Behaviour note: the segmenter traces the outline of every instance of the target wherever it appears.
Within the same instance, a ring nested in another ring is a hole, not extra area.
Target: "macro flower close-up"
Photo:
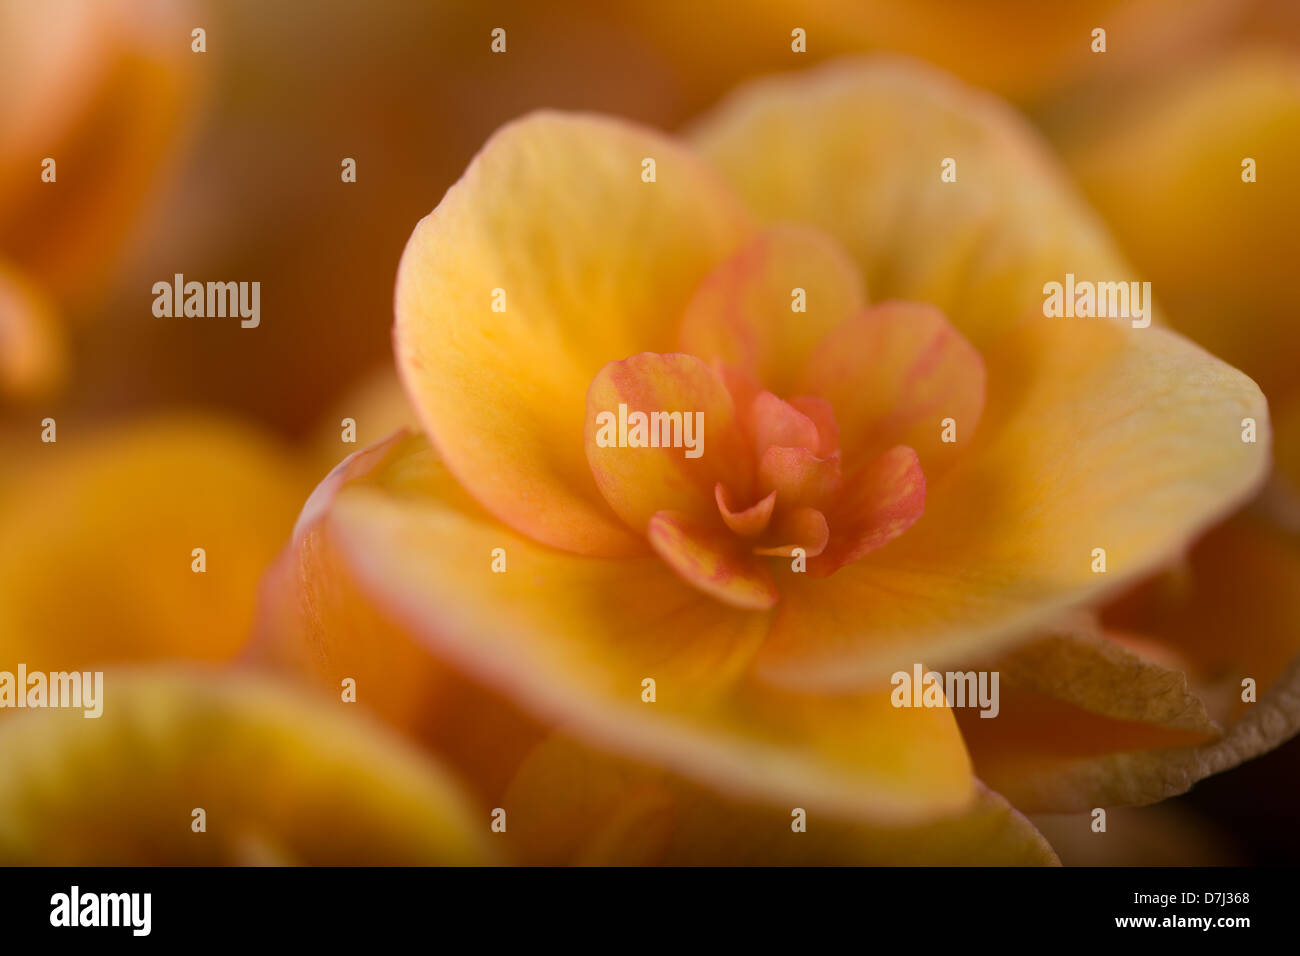
[[[1031,135],[1001,105],[925,68],[897,60],[844,63],[744,89],[680,140],[600,116],[536,113],[499,130],[409,242],[398,274],[394,344],[400,379],[425,436],[397,437],[348,459],[318,489],[264,598],[274,607],[259,634],[271,658],[306,666],[331,686],[366,662],[388,686],[381,656],[365,649],[371,612],[390,626],[404,685],[428,670],[427,698],[445,665],[570,742],[636,759],[727,798],[797,807],[853,825],[917,825],[979,810],[981,786],[952,708],[899,706],[897,673],[968,666],[1060,628],[1060,616],[1156,569],[1258,487],[1268,467],[1268,407],[1253,381],[1155,322],[1043,317],[1042,288],[1056,276],[1127,276],[1128,270]],[[1133,739],[1116,741],[1108,699],[1163,678],[1098,635],[1079,656],[1049,655],[1044,667],[1109,668],[1098,688],[1027,689],[1026,702],[1102,716],[1096,747],[1155,751],[1219,734],[1191,697],[1150,709]],[[1049,858],[1021,818],[1008,815],[1006,836]],[[958,155],[956,183],[940,178],[944,151]],[[1256,421],[1257,442],[1241,442],[1242,420]]]
[[[1290,286],[1300,192],[1300,29],[1277,3],[1098,3],[1046,20],[1014,3],[769,6],[751,16],[567,4],[555,23],[516,3],[487,10],[323,3],[300,47],[296,5],[178,4],[35,4],[1,0],[15,109],[0,126],[0,863],[12,865],[1209,866],[1294,861],[1300,718],[1300,347]]]

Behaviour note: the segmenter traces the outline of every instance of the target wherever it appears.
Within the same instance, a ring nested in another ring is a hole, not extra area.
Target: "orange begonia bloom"
[[[601,116],[535,113],[500,130],[410,240],[398,276],[395,340],[398,370],[428,439],[401,434],[348,458],[316,491],[265,588],[257,653],[332,686],[359,668],[381,714],[429,738],[435,720],[517,746],[475,751],[475,788],[522,807],[526,830],[511,829],[524,859],[690,859],[690,837],[639,830],[615,818],[606,833],[563,834],[565,799],[607,801],[627,774],[648,819],[745,818],[779,820],[794,807],[842,821],[845,840],[790,851],[803,860],[834,852],[881,860],[903,827],[1000,859],[1051,860],[1026,823],[974,778],[963,725],[1000,722],[891,703],[891,673],[1001,655],[1062,625],[1062,611],[1102,599],[1178,557],[1193,537],[1255,492],[1269,468],[1269,411],[1253,381],[1161,325],[1044,315],[1044,284],[1072,276],[1110,283],[1138,279],[1027,129],[997,102],[916,65],[885,58],[754,83],[680,140]],[[1214,732],[1171,687],[1142,710],[1089,697],[1111,722],[1169,722],[1128,739],[1106,727],[1077,745],[1085,755],[1115,745],[1161,749]],[[647,448],[625,440],[634,412],[703,412],[700,455],[686,438]],[[1072,630],[1060,658],[1114,664],[1116,651]],[[1035,662],[1008,659],[1009,695],[1043,693]],[[566,787],[573,753],[619,758]],[[1147,667],[1123,664],[1138,702],[1158,680]],[[517,749],[553,732],[521,766]],[[1244,418],[1256,420],[1258,442],[1240,440]],[[973,835],[1006,834],[999,854]],[[956,182],[940,177],[944,158],[956,158]],[[1100,677],[1080,695],[1109,693]]]

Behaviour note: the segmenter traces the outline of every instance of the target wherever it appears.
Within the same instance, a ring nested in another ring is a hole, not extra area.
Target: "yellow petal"
[[[499,519],[542,542],[583,553],[624,554],[637,543],[599,498],[582,446],[586,386],[605,363],[644,351],[671,352],[678,317],[699,280],[741,241],[748,223],[720,183],[694,156],[664,136],[619,121],[591,116],[537,113],[499,129],[436,210],[417,225],[402,259],[397,286],[395,341],[398,365],[417,412],[454,474]],[[643,160],[654,160],[654,182],[643,181]]]
[[[1254,383],[1174,334],[1157,328],[1131,329],[1104,320],[1039,320],[1026,322],[989,360],[989,405],[974,444],[935,486],[927,488],[925,515],[898,540],[820,582],[794,576],[758,665],[765,678],[801,686],[843,686],[922,661],[937,663],[992,651],[1008,640],[1028,634],[1065,608],[1094,600],[1168,562],[1205,527],[1250,495],[1268,471],[1268,437],[1254,444],[1240,441],[1240,420],[1253,415],[1266,432],[1267,409]],[[1098,571],[1098,548],[1105,551],[1105,572]]]
[[[1300,66],[1293,58],[1243,53],[1209,66],[1199,63],[1102,109],[1083,111],[1059,135],[1062,151],[1093,204],[1106,217],[1118,240],[1156,289],[1173,325],[1214,353],[1254,377],[1269,398],[1276,424],[1277,463],[1294,493],[1300,492],[1300,382],[1295,373],[1300,354],[1300,333],[1294,320],[1295,225],[1300,212]],[[1254,182],[1243,182],[1247,160],[1253,165]],[[1119,154],[1144,157],[1137,163],[1120,160]]]
[[[819,227],[844,245],[858,264],[874,300],[901,299],[936,304],[976,348],[982,348],[1031,311],[1041,315],[1043,283],[1072,273],[1097,278],[1132,278],[1027,125],[1003,104],[925,66],[888,57],[845,61],[801,73],[760,80],[741,88],[695,128],[693,140],[765,221],[795,220]],[[941,181],[941,162],[948,157],[956,161],[956,182]]]
[[[0,722],[0,861],[8,865],[246,864],[250,863],[460,865],[487,862],[484,842],[489,820],[472,821],[457,787],[430,760],[344,705],[305,700],[287,688],[249,677],[181,670],[109,671],[104,676],[102,717],[86,720],[79,710],[24,710]],[[196,809],[203,809],[205,832],[196,832]]]
[[[981,785],[972,804],[961,812],[920,826],[871,826],[805,810],[806,830],[795,832],[795,805],[765,804],[721,796],[663,771],[598,754],[556,735],[534,749],[502,800],[510,821],[506,844],[513,857],[527,863],[615,865],[1053,865],[1056,855],[1033,827],[1002,798]]]
[[[757,385],[784,397],[795,395],[795,375],[816,347],[839,324],[866,305],[866,297],[856,265],[830,237],[804,225],[782,224],[766,229],[718,267],[699,285],[682,316],[679,343],[680,350],[709,361],[720,360],[746,372]]]
[[[1300,65],[1294,59],[1243,55],[1208,66],[1201,62],[1093,112],[1081,112],[1060,136],[1062,151],[1093,205],[1103,214],[1119,243],[1152,285],[1172,324],[1217,355],[1253,377],[1273,402],[1300,389],[1295,374],[1300,338],[1295,321],[1295,226],[1300,210]],[[1254,160],[1256,182],[1243,182],[1243,161]]]
[[[938,476],[969,445],[982,414],[986,391],[984,363],[979,353],[957,332],[937,309],[918,303],[889,302],[855,315],[818,343],[800,377],[797,391],[822,397],[832,406],[843,439],[841,445],[847,461],[856,462],[900,444],[914,448],[929,480]],[[952,419],[951,441],[944,441],[946,420]]]
[[[21,452],[19,473],[4,485],[0,516],[0,660],[24,661],[35,670],[77,669],[108,662],[167,657],[221,661],[236,654],[248,634],[259,576],[288,534],[305,486],[302,476],[279,448],[258,433],[213,418],[172,416],[93,435],[72,418],[57,421],[57,442],[43,443],[35,426]],[[195,549],[203,549],[204,572],[197,572]]]
[[[969,766],[952,715],[946,710],[896,710],[889,704],[889,687],[828,702],[762,688],[744,680],[746,669],[767,629],[769,615],[730,608],[684,583],[657,557],[602,561],[564,554],[525,539],[455,498],[460,493],[422,438],[406,438],[363,465],[320,509],[311,503],[300,527],[298,569],[307,578],[306,595],[357,594],[374,610],[360,611],[309,598],[303,602],[322,620],[287,637],[314,642],[295,653],[330,658],[343,642],[331,626],[336,615],[384,618],[418,651],[504,697],[541,722],[561,725],[595,746],[641,757],[728,792],[777,795],[862,818],[912,821],[962,808],[971,798]],[[653,686],[653,704],[642,697]],[[284,644],[274,633],[263,640]]]

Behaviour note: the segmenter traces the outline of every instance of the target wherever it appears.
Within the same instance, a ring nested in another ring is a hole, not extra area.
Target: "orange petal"
[[[816,423],[793,406],[767,391],[763,391],[757,395],[752,405],[752,426],[754,431],[756,451],[761,455],[770,446],[802,447],[815,451],[820,445],[820,434]]]
[[[827,520],[821,512],[811,507],[802,506],[783,512],[767,537],[780,544],[770,544],[754,548],[754,554],[791,557],[796,548],[803,550],[805,557],[815,557],[824,551],[830,536]]]
[[[813,396],[797,396],[789,399],[789,404],[815,423],[818,436],[818,444],[813,449],[820,457],[828,457],[840,448],[839,428],[832,406],[824,399]]]
[[[612,514],[593,483],[582,442],[586,387],[608,361],[648,350],[671,351],[674,322],[701,279],[739,244],[749,227],[742,212],[712,173],[688,151],[657,133],[614,119],[543,112],[511,123],[497,131],[436,209],[416,226],[403,256],[397,281],[395,345],[398,367],[421,421],[462,484],[499,519],[538,540],[567,550],[602,555],[634,553],[641,544]],[[656,182],[642,182],[643,158],[656,161]]]
[[[899,443],[914,448],[927,472],[938,473],[950,465],[954,456],[969,446],[982,413],[985,396],[984,360],[937,309],[920,303],[895,303],[882,304],[852,318],[828,336],[811,356],[797,389],[823,397],[833,408],[842,437],[842,451],[848,461],[874,456]],[[946,419],[952,419],[952,442],[943,442]]]
[[[764,565],[727,529],[703,524],[680,512],[660,511],[651,518],[647,532],[648,539],[655,552],[683,579],[704,592],[738,608],[758,610],[770,608],[779,597],[775,583]]]
[[[679,341],[681,350],[711,361],[721,361],[779,394],[789,394],[795,371],[814,346],[844,319],[866,303],[856,265],[830,237],[806,226],[782,224],[768,228],[710,274],[696,291],[683,313]],[[797,290],[802,290],[802,304],[796,301]],[[792,311],[800,304],[805,311]]]
[[[734,503],[732,493],[720,482],[715,488],[715,496],[719,511],[726,526],[737,535],[750,538],[755,537],[763,532],[769,524],[776,501],[776,492],[773,491],[749,507],[738,510]]]
[[[779,502],[786,506],[801,504],[820,506],[834,499],[842,485],[842,478],[839,457],[821,458],[805,447],[789,447],[771,446],[763,452],[758,469],[759,489],[766,494],[775,491]]]
[[[920,518],[924,510],[926,495],[926,480],[914,451],[903,445],[886,452],[845,481],[831,518],[831,538],[825,552],[808,565],[808,573],[817,576],[827,575],[885,545],[901,535]]]
[[[633,530],[643,534],[650,517],[661,510],[677,510],[703,522],[717,517],[715,487],[720,481],[743,497],[749,494],[751,460],[735,418],[731,397],[719,376],[703,361],[690,355],[646,353],[605,365],[591,383],[587,395],[586,444],[587,456],[595,483],[614,512]],[[636,447],[633,442],[652,443],[660,447]]]

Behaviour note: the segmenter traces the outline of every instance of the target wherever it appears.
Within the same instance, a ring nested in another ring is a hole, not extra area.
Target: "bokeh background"
[[[232,652],[228,639],[193,633],[192,654],[165,642],[166,624],[141,624],[140,602],[162,599],[117,582],[94,588],[95,568],[153,562],[146,540],[113,523],[103,487],[140,478],[108,471],[54,482],[53,463],[75,463],[79,446],[147,440],[150,429],[177,429],[170,467],[193,473],[218,519],[245,540],[246,567],[231,576],[213,613],[232,634],[249,625],[259,570],[284,542],[307,492],[353,447],[338,443],[339,417],[358,418],[360,447],[377,439],[395,411],[385,406],[395,268],[413,224],[435,206],[485,139],[504,121],[540,107],[602,111],[676,131],[745,79],[853,53],[885,50],[917,56],[1010,100],[1047,136],[1179,328],[1259,380],[1276,411],[1295,404],[1300,348],[1294,293],[1300,212],[1300,5],[1292,0],[1079,0],[1061,5],[1028,0],[901,0],[584,2],[159,0],[0,0],[0,514],[1,627],[39,630],[5,638],[56,644],[81,634],[80,668],[166,654],[218,660]],[[1300,743],[1294,741],[1156,808],[1116,811],[1131,839],[1074,844],[1050,819],[1036,820],[1067,862],[1292,863],[1300,856]],[[1255,122],[1283,160],[1262,174],[1254,206],[1233,205],[1187,159],[1231,130],[1198,127],[1196,104],[1221,100],[1226,125]],[[154,318],[151,284],[179,272],[196,279],[261,281],[261,327],[244,331],[235,320]],[[235,452],[271,458],[289,478],[273,487],[240,486]],[[40,554],[22,522],[80,522],[74,545]],[[229,447],[185,443],[184,415],[219,421]],[[40,160],[57,156],[58,187],[40,182]],[[58,447],[38,442],[43,418],[58,420]],[[1279,417],[1279,467],[1296,448]],[[507,54],[489,51],[492,28],[508,29]],[[1108,29],[1107,54],[1090,52],[1090,30]],[[790,52],[791,28],[807,30],[807,54]],[[356,158],[357,183],[340,182],[342,158]],[[192,28],[206,30],[206,53],[191,52]]]

